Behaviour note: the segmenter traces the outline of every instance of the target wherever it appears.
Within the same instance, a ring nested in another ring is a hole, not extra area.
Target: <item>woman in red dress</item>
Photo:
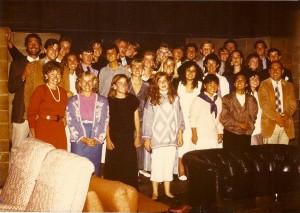
[[[43,70],[44,80],[47,83],[36,87],[36,88],[31,97],[28,109],[27,115],[30,129],[32,136],[36,138],[51,144],[60,149],[67,149],[65,126],[65,112],[67,104],[67,91],[57,85],[60,83],[63,70],[58,62],[50,61],[43,66]]]

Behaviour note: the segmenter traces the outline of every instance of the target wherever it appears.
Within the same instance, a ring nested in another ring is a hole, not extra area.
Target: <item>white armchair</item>
[[[0,205],[0,211],[12,211],[49,212],[55,211],[81,212],[83,208],[88,189],[91,176],[94,170],[93,164],[87,159],[63,150],[55,149],[53,146],[33,138],[26,140],[18,149],[16,155],[17,160],[13,159],[7,180],[1,193],[0,198],[3,202]]]

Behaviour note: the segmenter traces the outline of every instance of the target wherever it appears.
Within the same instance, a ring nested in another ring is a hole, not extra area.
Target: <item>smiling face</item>
[[[82,65],[83,64],[87,66],[90,66],[92,64],[93,56],[93,52],[84,52],[86,51],[82,52],[82,54],[80,54],[80,57],[82,61]]]
[[[173,60],[169,60],[169,59],[164,63],[163,68],[164,72],[167,73],[168,76],[170,76],[174,73],[175,67],[175,62]]]
[[[137,77],[141,77],[143,72],[143,63],[135,63],[131,65],[132,76]]]
[[[79,85],[81,90],[81,93],[88,94],[88,93],[92,93],[93,87],[93,76],[91,75],[85,75],[85,77],[84,75],[80,81]]]
[[[71,47],[71,43],[68,41],[61,41],[60,44],[60,49],[59,54],[60,58],[63,58],[66,54],[70,52]]]
[[[255,76],[250,77],[249,82],[250,86],[252,89],[256,89],[259,85],[260,84],[260,80],[258,75],[253,75]]]
[[[126,78],[121,78],[112,86],[115,88],[117,95],[118,97],[118,95],[122,95],[122,96],[126,95],[128,88],[128,82]]]
[[[229,51],[227,49],[223,49],[220,53],[219,55],[220,59],[222,62],[226,62],[227,59],[229,55]]]
[[[281,57],[277,51],[273,51],[275,52],[270,52],[269,57],[268,55],[268,59],[271,61],[269,62],[278,61],[282,58]]]
[[[193,81],[195,79],[197,70],[195,66],[190,66],[192,67],[187,68],[186,73],[186,77],[187,81]]]
[[[266,53],[266,48],[264,44],[262,43],[258,43],[255,48],[256,49],[254,49],[257,54],[261,57],[264,57]]]
[[[214,60],[209,60],[211,59],[207,60],[207,66],[206,64],[207,68],[208,74],[214,74],[218,73],[216,71],[218,67],[218,65],[216,61]]]
[[[43,50],[45,51],[47,60],[52,61],[50,60],[55,60],[58,56],[59,50],[59,46],[56,44],[52,45],[54,46],[50,46],[46,49]]]
[[[256,70],[258,68],[259,64],[259,59],[255,57],[253,57],[249,60],[248,65],[251,70]]]
[[[78,61],[76,55],[69,55],[67,58],[67,65],[69,69],[70,70],[74,70],[76,69],[78,65]]]
[[[236,91],[240,92],[244,92],[244,91],[247,86],[247,80],[245,76],[243,75],[239,75],[239,73],[236,77],[236,79],[234,83],[234,85],[236,89]]]
[[[154,68],[155,64],[155,60],[153,55],[145,55],[143,59],[144,66],[146,69],[150,69]]]
[[[210,97],[214,96],[218,89],[218,84],[216,82],[212,81],[211,82],[204,84],[204,87],[206,92]]]
[[[169,86],[169,80],[165,77],[167,76],[162,76],[157,82],[158,87],[160,91],[167,91]]]
[[[128,46],[126,50],[126,54],[125,52],[126,56],[126,57],[133,58],[137,53],[137,51],[136,51],[134,46],[132,45],[128,45]]]
[[[116,62],[118,60],[119,56],[119,54],[118,54],[116,49],[112,48],[114,49],[108,49],[106,52],[106,57],[108,61],[108,62],[112,63],[110,62]]]
[[[52,70],[45,75],[46,80],[47,78],[47,83],[51,86],[56,86],[60,83],[61,79],[61,70],[59,69],[54,69]]]
[[[122,41],[118,43],[117,46],[119,50],[119,53],[120,57],[125,57],[127,48],[127,42],[123,41]]]
[[[101,44],[99,43],[95,43],[93,46],[93,53],[94,57],[100,57],[102,53],[102,49],[103,51]]]
[[[180,61],[183,57],[183,53],[184,54],[183,50],[179,48],[175,48],[174,50],[173,48],[172,54],[173,52],[173,56],[176,61]]]
[[[197,55],[196,49],[193,47],[188,47],[186,51],[186,56],[187,60],[191,60],[190,61],[195,59]]]
[[[204,44],[200,50],[200,51],[204,57],[205,57],[210,54],[214,52],[214,50],[212,46],[213,45],[209,43],[205,43],[207,44]]]
[[[273,80],[277,82],[281,80],[281,77],[284,71],[284,70],[280,63],[276,62],[274,62],[270,65],[269,72],[270,76]]]
[[[26,50],[29,56],[34,58],[38,56],[41,50],[41,45],[39,43],[38,39],[34,37],[30,37],[29,39],[28,37],[28,43],[26,47]]]
[[[170,50],[168,48],[164,47],[160,47],[157,52],[158,53],[157,58],[158,56],[159,61],[164,62],[171,54]]]

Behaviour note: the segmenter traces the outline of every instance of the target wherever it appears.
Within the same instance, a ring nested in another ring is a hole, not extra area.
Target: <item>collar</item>
[[[282,81],[283,80],[280,80],[277,82],[271,78],[272,85],[275,87],[277,85],[281,85]]]
[[[31,62],[39,60],[39,56],[36,58],[35,59],[28,55],[26,56],[28,57],[26,57],[29,62]]]

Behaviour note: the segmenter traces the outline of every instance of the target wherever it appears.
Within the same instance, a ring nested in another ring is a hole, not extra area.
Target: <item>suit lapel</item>
[[[288,103],[286,102],[286,98],[288,94],[286,81],[285,80],[281,80],[282,88],[282,93],[283,107],[283,111],[289,107],[285,105]]]

